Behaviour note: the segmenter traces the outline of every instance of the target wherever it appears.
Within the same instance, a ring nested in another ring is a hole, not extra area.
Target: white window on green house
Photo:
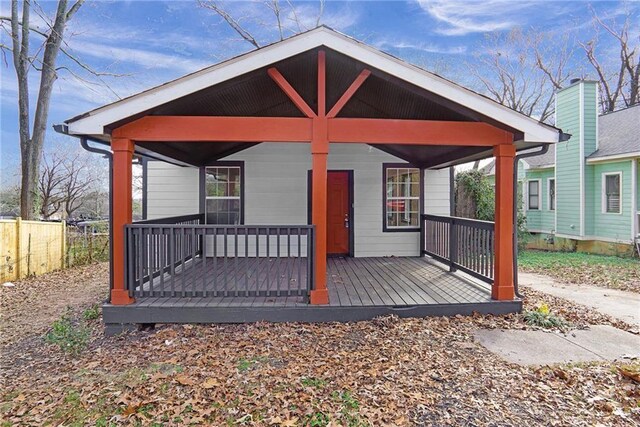
[[[618,214],[622,212],[621,201],[621,179],[622,175],[620,171],[615,173],[611,173],[603,174],[603,212],[608,213],[616,213]]]
[[[555,211],[556,205],[556,200],[555,183],[555,179],[549,179],[548,182],[548,209],[552,211]]]
[[[214,166],[206,167],[205,171],[206,175],[205,188],[206,194],[205,207],[206,224],[231,225],[242,224],[242,199],[243,193],[242,170],[241,166],[232,165],[228,166]]]
[[[533,181],[529,181],[527,191],[528,189],[527,202],[528,210],[540,210],[540,182],[537,180]]]

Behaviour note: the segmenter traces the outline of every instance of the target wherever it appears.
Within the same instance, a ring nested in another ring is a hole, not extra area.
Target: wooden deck
[[[330,305],[308,305],[305,296],[292,295],[266,296],[256,292],[250,296],[215,296],[206,290],[206,282],[201,274],[192,289],[197,296],[171,296],[168,289],[167,296],[138,297],[133,305],[125,306],[114,306],[106,304],[103,311],[104,321],[108,325],[139,323],[236,323],[260,321],[297,321],[310,322],[363,320],[386,314],[396,314],[402,317],[417,317],[480,313],[502,314],[521,310],[521,301],[498,302],[491,299],[489,286],[455,273],[451,273],[440,264],[427,258],[394,257],[382,258],[349,258],[337,257],[328,259],[327,284],[330,297]],[[257,271],[268,272],[274,270],[267,259],[249,264]],[[267,283],[265,276],[257,274],[253,290],[267,289],[261,283]],[[190,284],[187,268],[178,282]],[[278,286],[279,280],[272,276],[268,286]],[[212,269],[209,278],[216,273]],[[246,270],[249,279],[253,276]]]

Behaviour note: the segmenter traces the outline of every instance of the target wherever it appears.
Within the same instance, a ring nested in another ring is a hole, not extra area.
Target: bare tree
[[[20,202],[20,190],[19,186],[15,185],[16,186],[7,186],[0,190],[0,215],[17,216],[19,212]]]
[[[62,187],[66,178],[64,160],[66,159],[56,153],[47,156],[46,152],[43,156],[41,168],[38,182],[38,186],[40,214],[43,219],[49,219],[53,214],[58,213],[61,206],[64,200]]]
[[[72,152],[59,150],[55,145],[43,153],[43,159],[40,173],[38,190],[39,196],[38,201],[40,214],[43,219],[48,219],[53,215],[57,213],[66,218],[73,218],[78,210],[85,207],[84,203],[90,202],[89,194],[100,191],[100,186],[106,187],[106,183],[100,178],[106,178],[106,173],[100,173],[101,169],[98,163],[99,159],[85,152],[79,150]]]
[[[256,4],[263,4],[266,14],[251,16],[244,14],[235,14],[231,12],[229,7],[224,6],[223,2],[211,0],[197,0],[200,7],[210,10],[222,18],[226,24],[244,40],[256,48],[274,41],[273,39],[261,40],[251,28],[258,27],[275,29],[277,33],[277,39],[282,40],[287,37],[307,30],[320,25],[324,12],[324,0],[319,0],[317,12],[310,25],[301,17],[299,5],[295,5],[291,0],[264,0]]]
[[[566,38],[551,40],[544,34],[533,29],[525,32],[517,28],[505,34],[496,33],[487,35],[477,56],[478,64],[469,64],[469,68],[479,82],[484,92],[501,104],[527,115],[537,117],[544,122],[551,120],[554,112],[553,105],[554,92],[561,87],[569,78],[568,65],[573,53]]]
[[[596,74],[599,82],[600,105],[602,112],[611,112],[618,108],[631,106],[640,102],[640,35],[635,39],[629,39],[629,32],[632,27],[633,18],[630,8],[626,10],[622,24],[617,24],[614,19],[602,19],[592,7],[594,35],[587,41],[579,42],[589,63]],[[613,52],[605,46],[605,54],[599,51],[602,42],[601,37],[602,31],[609,40],[617,44],[616,59],[607,58],[607,53]]]
[[[12,44],[11,48],[18,84],[19,130],[21,154],[21,216],[28,219],[33,217],[38,183],[38,177],[53,85],[57,77],[56,61],[62,44],[67,23],[83,4],[84,0],[78,0],[69,8],[67,0],[59,0],[57,6],[54,19],[45,33],[44,44],[33,53],[30,49],[31,35],[30,14],[33,6],[39,7],[34,0],[23,0],[20,16],[18,0],[11,0],[11,18],[3,17],[3,21],[9,21]],[[31,124],[28,81],[29,73],[32,67],[40,72],[40,85],[37,93],[35,113]]]
[[[65,179],[62,186],[63,196],[63,205],[66,218],[73,218],[76,211],[80,208],[87,199],[88,194],[95,190],[94,185],[98,180],[88,156],[81,156],[78,154],[69,158],[64,162],[65,175]]]

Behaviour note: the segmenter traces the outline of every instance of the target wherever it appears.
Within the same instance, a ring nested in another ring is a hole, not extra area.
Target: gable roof
[[[490,99],[432,73],[426,71],[329,28],[322,26],[228,60],[150,89],[67,120],[69,134],[80,136],[84,135],[107,141],[111,138],[107,126],[143,114],[150,109],[256,70],[263,68],[299,54],[324,46],[455,103],[495,120],[521,132],[524,141],[535,143],[554,143],[558,141],[561,134],[559,130],[502,105]]]
[[[587,157],[590,159],[636,153],[640,153],[640,104],[599,116],[598,121],[598,150]]]

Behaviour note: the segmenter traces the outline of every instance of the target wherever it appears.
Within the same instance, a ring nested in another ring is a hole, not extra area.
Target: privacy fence
[[[108,233],[83,233],[63,222],[25,221],[18,219],[12,220],[0,220],[0,283],[42,274],[71,266],[81,265],[96,261],[107,261],[109,256],[108,239]]]

